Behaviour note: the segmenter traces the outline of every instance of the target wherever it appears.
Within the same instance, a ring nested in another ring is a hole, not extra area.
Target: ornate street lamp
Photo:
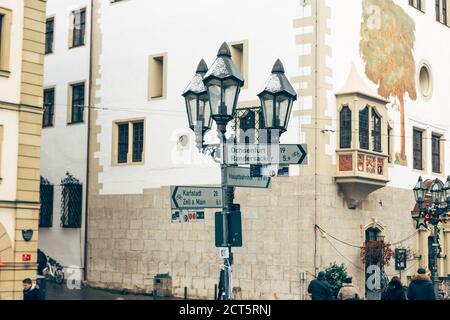
[[[290,116],[293,104],[297,100],[297,95],[294,89],[285,75],[285,71],[282,62],[278,59],[273,66],[272,73],[266,83],[262,92],[257,95],[260,99],[265,123],[265,129],[270,130],[278,130],[280,135],[286,131],[288,126]]]
[[[419,204],[419,208],[422,205],[425,200],[426,192],[427,190],[422,178],[423,177],[419,177],[419,179],[414,189],[413,189],[416,202]]]
[[[195,75],[182,95],[185,99],[186,109],[188,118],[189,126],[196,134],[199,149],[203,146],[203,138],[206,132],[210,130],[212,123],[211,110],[207,90],[203,82],[203,78],[208,70],[207,66],[203,58],[198,65]]]
[[[442,184],[440,180],[438,179],[436,179],[433,184],[430,191],[433,203],[437,206],[441,204],[443,195],[443,191],[441,185]]]
[[[222,247],[229,247],[229,257],[224,259],[224,299],[232,298],[231,277],[231,267],[233,263],[233,257],[231,251],[229,223],[229,217],[239,211],[239,205],[234,203],[234,187],[226,183],[229,167],[235,165],[227,163],[226,158],[227,149],[225,136],[228,123],[235,117],[237,104],[241,88],[245,80],[231,59],[231,53],[227,44],[223,43],[219,50],[216,60],[209,69],[203,60],[199,63],[196,74],[182,95],[185,100],[189,126],[195,133],[199,149],[205,153],[209,153],[214,157],[219,153],[222,158],[221,166],[222,210]],[[273,68],[271,76],[267,82],[263,92],[259,95],[261,100],[267,129],[277,130],[281,133],[286,132],[293,103],[297,97],[295,91],[284,74],[284,67],[278,59]],[[223,138],[219,145],[205,145],[203,141],[204,134],[211,129],[212,119],[216,122],[218,130]]]
[[[231,52],[226,42],[224,42],[220,48],[216,60],[205,75],[203,81],[208,91],[212,117],[220,128],[219,129],[223,134],[226,129],[226,124],[235,117],[237,103],[241,87],[244,85],[244,79],[243,77],[231,59]]]
[[[450,207],[450,175],[449,177],[448,175],[447,180],[443,188],[444,195],[445,201],[446,202],[448,207]]]
[[[440,225],[447,223],[448,213],[450,210],[450,175],[444,185],[438,178],[434,181],[430,188],[432,204],[424,206],[426,193],[427,190],[421,176],[419,179],[414,189],[413,189],[420,216],[415,217],[417,224],[416,228],[419,229],[423,227],[428,229],[430,224],[433,228],[433,247],[432,258],[433,256],[432,265],[432,278],[435,286],[436,296],[438,296],[439,281],[438,274],[438,261],[440,244],[439,243]],[[443,203],[447,204],[444,208]]]

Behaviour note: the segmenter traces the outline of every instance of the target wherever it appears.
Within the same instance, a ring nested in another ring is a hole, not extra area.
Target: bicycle
[[[42,272],[45,277],[47,281],[52,280],[53,280],[58,284],[62,284],[64,281],[64,267],[55,261],[55,260],[48,256],[46,256],[47,260],[46,265]]]

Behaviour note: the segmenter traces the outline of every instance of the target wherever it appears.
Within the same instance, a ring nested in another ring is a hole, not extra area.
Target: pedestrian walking
[[[389,283],[386,289],[382,294],[381,300],[394,300],[398,301],[401,300],[407,300],[406,297],[406,291],[402,284],[400,277],[394,276]]]
[[[309,285],[308,287],[308,291],[311,295],[312,300],[331,300],[332,294],[332,289],[330,285],[326,279],[326,274],[322,271],[318,273],[317,279],[312,280]]]
[[[409,300],[436,300],[436,296],[433,284],[430,279],[430,278],[427,274],[425,269],[420,268],[415,276],[414,275],[407,292],[407,296]]]
[[[23,280],[23,300],[41,300],[41,296],[39,290],[29,277]]]
[[[352,279],[353,278],[349,277],[344,280],[344,281],[343,285],[338,294],[337,299],[340,300],[360,300],[360,297],[357,290],[353,284],[352,283]]]

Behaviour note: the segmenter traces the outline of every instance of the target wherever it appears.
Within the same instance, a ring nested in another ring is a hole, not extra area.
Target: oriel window
[[[369,109],[367,106],[366,108],[359,112],[359,136],[360,148],[362,149],[369,150]]]
[[[350,108],[348,106],[344,106],[340,113],[340,148],[351,148],[352,128],[352,116]]]
[[[378,152],[382,152],[381,135],[381,117],[377,114],[375,110],[372,109],[372,123],[373,127],[372,131],[372,135],[373,151]]]

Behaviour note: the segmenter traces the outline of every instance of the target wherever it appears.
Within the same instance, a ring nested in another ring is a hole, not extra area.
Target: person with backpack
[[[394,276],[389,283],[385,291],[382,293],[381,300],[397,300],[395,301],[403,300],[407,300],[406,296],[406,292],[403,286],[400,278],[396,276]]]
[[[340,300],[360,300],[360,297],[358,292],[354,285],[352,283],[352,279],[351,277],[347,277],[344,281],[343,285],[338,294],[337,299]]]
[[[308,293],[312,294],[311,295],[312,300],[331,300],[332,292],[331,286],[330,285],[326,279],[326,275],[324,271],[320,271],[317,277],[318,278],[311,281],[308,288]]]
[[[411,282],[407,292],[407,296],[409,300],[436,300],[436,296],[434,286],[429,277],[426,273],[426,269],[420,268],[417,273],[413,278],[413,281]]]

